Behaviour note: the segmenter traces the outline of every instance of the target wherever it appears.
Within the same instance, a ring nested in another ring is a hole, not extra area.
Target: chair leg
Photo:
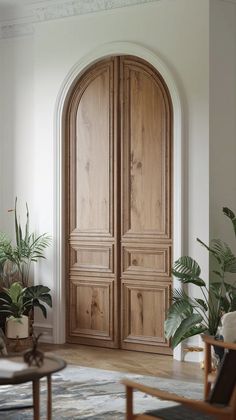
[[[39,379],[35,380],[33,380],[33,409],[34,417],[33,415],[34,420],[40,420],[40,392],[39,388],[40,384]]]
[[[211,387],[211,383],[209,382],[208,375],[211,371],[211,345],[210,345],[207,343],[205,343],[205,347],[204,364],[204,368],[205,372],[204,377],[204,398],[206,401],[208,397],[210,392]]]
[[[131,387],[127,386],[126,387],[126,420],[133,420],[133,389]]]
[[[51,375],[48,375],[47,378],[47,398],[48,396],[47,403],[47,420],[51,420],[52,418],[52,403],[51,386]]]

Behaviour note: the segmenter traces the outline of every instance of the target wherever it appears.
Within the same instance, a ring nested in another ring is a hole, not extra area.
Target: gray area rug
[[[136,381],[187,397],[197,399],[202,399],[203,391],[203,385],[196,383],[179,381],[140,375],[117,372],[70,365],[65,369],[53,375],[52,387],[53,393],[53,420],[74,419],[93,419],[101,420],[105,419],[120,420],[125,420],[125,387],[119,382],[125,377],[130,379]],[[14,386],[0,386],[0,407],[14,405],[31,404],[31,383]],[[135,391],[135,411],[140,412],[165,407],[172,406],[173,403],[161,401],[141,393]],[[0,420],[26,420],[33,419],[32,410],[24,410],[16,412],[8,412],[0,413]],[[45,380],[41,380],[41,419],[46,419],[46,403],[47,393]]]

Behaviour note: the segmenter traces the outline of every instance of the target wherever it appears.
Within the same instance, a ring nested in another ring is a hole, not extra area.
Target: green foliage
[[[172,348],[176,347],[180,342],[187,338],[200,333],[206,332],[212,335],[216,334],[223,313],[236,310],[236,284],[229,283],[225,279],[225,273],[236,273],[236,258],[228,245],[220,239],[213,239],[208,247],[201,239],[196,240],[204,247],[205,247],[215,260],[217,265],[217,269],[211,272],[219,279],[214,282],[210,280],[210,285],[208,289],[204,280],[200,278],[201,273],[201,269],[199,265],[195,260],[188,256],[180,257],[174,264],[172,271],[174,276],[179,280],[182,285],[192,284],[198,288],[202,294],[201,298],[190,298],[185,291],[181,289],[174,290],[173,295],[173,302],[169,309],[165,323],[165,334],[168,339],[172,338]],[[232,222],[235,235],[236,235],[236,218],[234,212],[224,206],[223,212]]]
[[[4,288],[0,295],[0,313],[6,314],[6,317],[12,316],[16,318],[20,318],[23,314],[28,314],[29,311],[35,307],[39,307],[46,319],[47,313],[45,304],[52,308],[52,302],[50,294],[49,295],[50,290],[49,288],[41,285],[32,286],[24,288],[22,286],[19,282],[16,282],[11,284],[10,288]]]
[[[25,299],[29,302],[28,306],[35,307],[39,307],[41,310],[45,318],[47,317],[47,313],[46,308],[44,304],[49,305],[47,306],[52,307],[52,301],[50,293],[49,295],[50,290],[48,287],[40,285],[35,285],[37,286],[31,286],[25,289],[24,295]]]
[[[231,220],[233,227],[235,235],[236,237],[236,218],[234,212],[229,209],[230,208],[224,207],[223,206],[223,211],[224,215],[225,215]]]
[[[14,210],[15,218],[15,244],[12,244],[12,241],[8,239],[6,235],[1,233],[0,236],[0,275],[6,285],[10,286],[10,284],[6,284],[8,276],[15,278],[17,273],[17,280],[22,283],[23,287],[27,287],[29,283],[29,276],[31,264],[32,263],[44,258],[44,252],[51,242],[50,236],[45,233],[38,236],[34,233],[29,234],[29,211],[26,203],[26,222],[24,232],[23,234],[21,225],[18,219],[17,210],[17,199],[16,197]],[[10,268],[10,270],[6,270],[6,267]]]
[[[199,277],[201,273],[201,271],[200,267],[196,261],[188,257],[184,256],[185,257],[180,257],[175,263],[172,271],[174,275],[175,276],[180,279],[183,283],[190,283],[194,284],[198,286],[205,286],[205,282]]]
[[[26,303],[24,300],[24,290],[21,284],[17,282],[11,284],[10,289],[4,288],[4,291],[0,293],[0,312],[6,315],[6,317],[13,316],[11,317],[19,318],[22,316],[27,308]]]
[[[26,223],[24,229],[22,229],[17,212],[17,199],[16,197],[14,210],[15,236],[14,244],[4,233],[0,233],[0,277],[4,286],[3,290],[0,294],[0,313],[7,317],[11,316],[19,318],[24,314],[28,314],[31,309],[38,306],[46,319],[47,313],[46,306],[52,307],[52,301],[49,288],[41,285],[33,286],[29,286],[29,277],[31,264],[45,258],[44,253],[45,249],[51,244],[51,238],[46,233],[37,236],[35,233],[29,233],[29,211],[26,203]]]

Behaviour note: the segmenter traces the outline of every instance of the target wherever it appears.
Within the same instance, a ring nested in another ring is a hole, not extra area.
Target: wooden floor
[[[181,362],[174,360],[171,356],[167,356],[145,353],[122,350],[113,350],[80,345],[67,344],[59,345],[44,344],[41,345],[43,350],[54,354],[62,358],[67,361],[67,363],[83,366],[117,371],[121,371],[146,375],[153,375],[166,378],[171,378],[189,381],[199,382],[203,382],[203,372],[200,368],[199,363]]]

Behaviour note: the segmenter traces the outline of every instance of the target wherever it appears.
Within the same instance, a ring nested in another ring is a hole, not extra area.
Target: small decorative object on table
[[[28,350],[24,353],[24,361],[30,366],[35,366],[40,367],[43,365],[44,357],[44,353],[37,349],[39,337],[43,334],[39,334],[37,337],[34,335],[32,336],[33,340],[33,345],[32,349]]]

